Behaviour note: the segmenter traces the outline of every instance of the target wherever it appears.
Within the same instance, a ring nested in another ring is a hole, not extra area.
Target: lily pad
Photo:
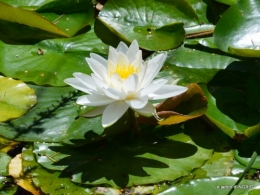
[[[52,37],[50,36],[63,37],[68,37],[68,35],[53,24],[38,14],[34,12],[22,9],[22,8],[17,7],[13,7],[3,2],[0,2],[0,23],[3,29],[5,30],[3,32],[2,30],[0,35],[1,39],[9,39],[11,33],[11,39],[14,38],[23,40],[23,39],[27,40],[30,38],[26,36],[28,35],[18,36],[14,31],[14,29],[18,29],[20,26],[22,31],[25,30],[29,31],[28,27],[24,27],[21,25],[25,25],[31,27],[36,28],[36,32],[42,32],[37,35],[43,35],[43,31],[46,33],[45,38]]]
[[[23,115],[31,108],[37,103],[37,98],[35,93],[34,90],[27,86],[26,84],[19,80],[13,80],[12,78],[0,76],[0,122],[6,121],[12,119],[21,117]]]
[[[0,11],[3,15],[0,14],[0,21],[1,25],[4,30],[0,32],[0,38],[6,42],[12,43],[21,42],[30,43],[34,43],[44,39],[62,37],[70,37],[76,34],[80,30],[86,26],[93,22],[94,16],[94,10],[90,0],[88,1],[79,1],[77,2],[72,0],[65,3],[61,1],[41,1],[37,3],[34,1],[19,3],[11,1],[11,3],[16,7],[6,4],[10,1],[1,2]],[[37,14],[35,11],[41,12]],[[20,8],[27,8],[27,10]]]
[[[67,147],[57,143],[34,143],[34,152],[38,162],[47,169],[65,171],[71,177],[73,182],[93,185],[108,184],[114,187],[122,187],[136,185],[142,185],[152,183],[156,183],[160,181],[171,180],[188,175],[193,170],[202,166],[206,160],[210,158],[213,150],[216,138],[213,134],[206,134],[204,129],[196,129],[196,132],[190,136],[185,127],[185,133],[181,126],[159,126],[153,131],[158,133],[151,133],[151,129],[148,130],[148,134],[144,134],[141,138],[129,139],[129,135],[109,141],[104,141],[86,145],[77,149]],[[190,126],[188,129],[191,131],[195,129]],[[207,142],[200,141],[207,138]],[[177,150],[177,148],[182,148],[182,150]],[[165,136],[160,132],[164,132]]]
[[[101,42],[96,36],[92,29],[89,32],[72,38],[64,39],[45,40],[34,45],[10,45],[0,42],[0,72],[6,75],[14,78],[18,78],[24,81],[32,81],[37,84],[42,85],[47,84],[55,86],[65,86],[64,79],[71,77],[74,72],[82,72],[88,74],[92,73],[84,58],[89,56],[89,52],[102,53],[107,53],[108,46]]]
[[[164,191],[158,194],[161,195],[168,195],[175,194],[173,195],[194,194],[206,194],[219,195],[228,194],[228,193],[232,188],[232,187],[236,188],[232,194],[237,195],[245,195],[250,194],[253,192],[258,192],[259,194],[260,188],[259,190],[260,186],[259,182],[256,182],[248,180],[242,180],[242,181],[239,185],[235,186],[234,185],[238,179],[237,177],[213,177],[209,179],[204,179],[192,180],[186,183],[179,186],[170,187]]]
[[[75,103],[76,99],[80,96],[74,88],[70,87],[48,87],[29,85],[35,90],[38,97],[38,101],[37,105],[24,115],[18,119],[3,123],[0,124],[0,135],[12,140],[32,142],[40,141],[49,142],[62,142],[75,146],[97,141],[102,139],[109,138],[128,130],[130,126],[127,120],[128,114],[125,115],[113,125],[111,127],[104,129],[101,124],[101,117],[86,119],[82,117],[78,118],[80,107]]]
[[[11,159],[11,157],[7,154],[3,152],[0,152],[0,163],[1,161],[0,168],[0,175],[4,176],[8,176],[9,175],[8,172],[8,164],[10,163]]]
[[[0,128],[0,134],[5,137],[9,139],[23,141],[60,141],[64,136],[66,131],[70,126],[73,122],[77,114],[77,106],[73,105],[73,101],[75,101],[75,97],[71,94],[75,93],[75,90],[70,87],[42,87],[38,86],[30,85],[35,91],[37,95],[38,99],[37,105],[24,115],[18,119],[3,123],[1,123]]]
[[[181,46],[177,49],[167,52],[167,58],[162,70],[157,76],[157,78],[165,77],[171,79],[178,80],[178,84],[183,85],[187,85],[191,83],[195,83],[204,82],[206,83],[210,81],[219,70],[224,69],[230,66],[233,62],[241,60],[235,58],[223,55],[223,53],[219,53],[219,50],[209,50],[205,47],[196,49],[196,47]],[[161,52],[155,52],[154,56],[157,55]]]
[[[109,0],[104,6],[95,22],[95,31],[100,38],[107,44],[115,46],[122,40],[128,43],[132,42],[135,38],[137,40],[141,48],[152,51],[159,50],[167,50],[178,47],[183,41],[185,37],[185,33],[183,25],[186,27],[198,24],[198,16],[190,4],[186,1],[171,1],[171,2],[164,0],[157,1],[153,0],[140,1],[136,0],[131,1]]]
[[[205,115],[212,122],[219,128],[232,138],[240,140],[243,140],[256,134],[260,129],[259,112],[251,111],[248,107],[246,101],[246,97],[245,93],[234,88],[228,87],[224,87],[219,89],[213,93],[213,97],[208,90],[206,85],[202,84],[201,83],[201,87],[204,93],[208,100],[208,109]]]
[[[260,49],[259,44],[260,44],[259,33],[260,23],[259,25],[260,15],[257,13],[260,8],[260,2],[257,0],[240,0],[235,4],[230,7],[223,15],[217,24],[214,33],[215,42],[218,47],[223,51],[242,56],[251,57],[259,57],[260,53]]]

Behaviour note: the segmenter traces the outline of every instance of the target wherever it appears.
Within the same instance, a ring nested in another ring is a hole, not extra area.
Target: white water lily
[[[85,58],[93,72],[90,77],[89,75],[77,72],[72,75],[76,78],[65,79],[64,82],[75,88],[88,94],[83,96],[79,97],[76,103],[80,105],[93,106],[98,106],[84,115],[86,117],[93,117],[102,114],[102,123],[103,127],[107,127],[113,124],[130,108],[141,115],[148,116],[157,116],[154,106],[147,100],[152,100],[163,99],[175,96],[185,92],[187,87],[166,84],[168,80],[162,79],[153,80],[162,67],[166,58],[167,54],[163,53],[146,62],[143,62],[142,57],[142,52],[139,48],[137,41],[135,39],[129,47],[129,49],[125,43],[121,42],[116,49],[112,47],[109,47],[108,61],[97,54],[91,53],[89,58]]]

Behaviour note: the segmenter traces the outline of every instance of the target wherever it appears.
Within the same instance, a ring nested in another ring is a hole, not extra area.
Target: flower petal
[[[129,100],[125,100],[125,101],[131,108],[136,109],[141,109],[146,106],[146,105],[148,101],[148,96],[143,96],[145,97],[137,97],[133,99]]]
[[[157,80],[156,80],[151,83],[146,87],[141,90],[140,95],[141,96],[145,96],[154,92],[158,90],[159,89],[169,81],[165,79],[159,79]]]
[[[108,81],[109,80],[108,77],[108,72],[107,68],[102,65],[101,63],[94,59],[90,58],[86,58],[87,61],[90,67],[94,74],[102,80],[104,81]]]
[[[139,85],[138,75],[134,74],[130,75],[126,80],[125,79],[122,85],[124,90],[127,95],[128,96],[133,94],[137,89],[138,83]]]
[[[147,86],[154,78],[158,73],[162,67],[167,56],[167,54],[165,53],[161,54],[160,54],[155,57],[148,62],[147,67],[145,74],[145,77],[144,75],[143,80],[140,87],[142,88]]]
[[[116,69],[116,65],[109,59],[108,60],[108,73],[110,77],[113,73],[115,73]]]
[[[126,55],[122,53],[119,53],[117,60],[116,66],[121,66],[119,67],[128,66],[129,65],[129,61]]]
[[[126,54],[128,50],[128,46],[123,42],[120,42],[116,49],[118,53],[121,53]]]
[[[95,91],[101,91],[101,89],[96,83],[92,77],[83,73],[77,72],[72,74],[74,75],[73,76],[77,78],[80,82],[86,86],[86,87]]]
[[[142,51],[141,50],[137,52],[133,60],[129,59],[129,57],[128,57],[130,64],[134,66],[135,69],[137,69],[137,71],[140,71],[142,64]]]
[[[139,109],[132,109],[141,115],[146,116],[144,117],[148,117],[155,116],[156,119],[158,117],[159,118],[156,112],[156,110],[154,106],[149,102],[147,102],[147,103],[143,108]]]
[[[102,124],[104,128],[108,127],[115,123],[118,119],[122,117],[122,115],[126,112],[129,107],[130,106],[123,101],[117,101],[113,103],[108,105],[103,113],[102,118]]]
[[[115,102],[115,100],[103,95],[93,94],[89,95],[86,95],[79,97],[76,103],[81,105],[96,106],[101,106],[109,104]]]
[[[77,89],[86,93],[92,94],[92,90],[88,88],[81,82],[76,78],[67,78],[69,79],[65,79],[64,82],[76,89]]]
[[[111,60],[115,65],[117,63],[118,53],[115,48],[114,48],[110,46],[109,49],[108,60]]]
[[[124,91],[113,88],[106,88],[108,89],[103,89],[104,93],[109,97],[116,100],[122,100],[126,98],[126,93],[125,95]]]
[[[92,59],[96,60],[97,61],[101,64],[106,68],[107,68],[107,60],[101,56],[97,54],[93,53],[90,54],[90,55]]]
[[[94,74],[92,73],[91,75],[97,86],[99,86],[102,90],[102,94],[103,92],[103,88],[105,88],[109,87],[109,85]]]
[[[150,100],[165,99],[171,97],[176,96],[183,93],[187,91],[188,88],[187,87],[172,85],[165,85],[163,86],[158,90],[153,93],[148,95],[149,99]]]
[[[138,51],[139,51],[139,46],[137,41],[135,39],[130,46],[127,52],[125,53],[129,60],[130,64],[136,59]]]
[[[117,73],[113,73],[115,74],[112,74],[111,79],[111,86],[117,88],[117,89],[122,90],[122,83],[123,83],[121,78],[120,77]]]
[[[96,107],[91,110],[90,110],[82,115],[84,117],[94,117],[102,114],[107,106],[107,105],[103,106],[100,106]]]

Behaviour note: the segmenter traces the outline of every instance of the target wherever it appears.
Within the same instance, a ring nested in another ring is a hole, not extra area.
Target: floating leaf
[[[28,144],[24,149],[22,153],[22,157],[23,161],[22,160],[23,171],[28,181],[31,181],[32,185],[34,185],[38,187],[43,193],[48,194],[57,194],[57,193],[61,194],[74,195],[74,194],[81,195],[92,194],[90,189],[86,186],[81,184],[79,185],[72,182],[71,182],[69,177],[65,177],[68,175],[66,173],[62,173],[58,171],[56,171],[48,170],[39,165],[35,160],[35,158],[32,149]]]
[[[219,70],[224,69],[230,66],[230,64],[236,61],[240,61],[238,59],[226,56],[222,53],[220,54],[218,50],[206,50],[206,48],[199,50],[192,48],[182,46],[177,49],[167,52],[168,55],[162,71],[158,74],[157,78],[165,77],[177,80],[179,78],[178,84],[187,85],[191,83],[195,83],[204,82],[206,83],[210,81]],[[159,54],[161,52],[156,52],[155,55]]]
[[[1,31],[0,38],[6,42],[14,43],[18,42],[33,43],[38,42],[39,40],[51,38],[62,37],[70,37],[74,35],[79,31],[88,25],[93,22],[94,16],[94,10],[90,0],[86,1],[78,1],[70,0],[65,3],[62,1],[55,1],[47,2],[49,1],[35,3],[35,1],[19,3],[11,2],[15,7],[13,7],[7,4],[9,1],[3,2],[1,4],[0,12],[5,15],[0,15],[0,23],[4,31]],[[16,5],[29,9],[25,10]],[[33,11],[39,11],[37,13]],[[1,11],[2,7],[3,11]]]
[[[79,95],[73,87],[45,87],[30,85],[35,90],[38,97],[38,101],[37,105],[24,115],[18,119],[8,122],[0,124],[0,135],[12,140],[32,142],[38,141],[51,142],[57,142],[64,141],[64,143],[72,145],[80,145],[96,141],[107,138],[110,138],[129,129],[129,124],[127,120],[128,115],[125,115],[111,127],[104,129],[101,124],[101,117],[85,119],[81,117],[77,120],[79,107],[75,102]]]
[[[153,0],[140,1],[136,0],[131,1],[109,0],[104,6],[95,22],[95,31],[100,38],[106,43],[110,45],[116,46],[120,40],[130,43],[135,39],[137,40],[141,48],[148,50],[168,50],[179,46],[183,41],[185,37],[185,32],[183,27],[183,23],[186,27],[198,24],[198,17],[191,5],[186,1],[171,1],[171,2],[164,0],[157,1]]]
[[[13,78],[4,77],[0,76],[0,122],[6,121],[12,119],[17,118],[23,115],[24,114],[32,107],[37,103],[37,98],[35,94],[34,90],[29,87],[24,83],[22,81],[16,80],[11,79]]]
[[[211,95],[208,90],[206,85],[202,84],[201,83],[201,87],[204,93],[208,100],[208,109],[205,114],[209,120],[215,124],[219,128],[232,138],[240,140],[243,140],[255,134],[260,131],[259,112],[251,112],[248,107],[246,103],[246,97],[245,93],[234,88],[228,87],[224,87],[217,90],[213,93],[214,96]]]
[[[92,30],[87,33],[72,38],[64,39],[46,40],[34,45],[27,46],[23,45],[8,45],[0,42],[0,71],[7,76],[10,76],[14,78],[18,78],[24,81],[32,81],[37,84],[41,85],[48,84],[56,86],[65,86],[64,79],[72,77],[73,72],[82,72],[88,74],[92,73],[85,59],[89,54],[90,52],[101,53],[107,53],[108,46],[102,43],[96,36]]]
[[[204,129],[198,128],[195,133],[190,136],[190,131],[195,131],[194,126],[185,127],[185,131],[178,126],[159,126],[154,130],[157,134],[151,134],[151,129],[149,129],[150,134],[144,134],[141,138],[129,139],[129,135],[109,141],[104,141],[86,145],[77,149],[66,147],[57,143],[34,143],[34,152],[38,162],[46,168],[53,170],[60,170],[69,173],[68,177],[71,177],[73,182],[95,185],[108,184],[114,187],[120,187],[136,185],[142,185],[152,183],[156,183],[160,181],[171,180],[187,175],[193,170],[202,166],[206,160],[210,158],[213,150],[216,138],[213,134],[206,134]],[[165,137],[161,132],[166,133]],[[177,149],[182,147],[182,151]],[[201,140],[207,140],[202,143]]]
[[[111,126],[107,128],[104,129],[102,125],[101,116],[100,116],[93,118],[88,118],[80,117],[76,120],[73,123],[68,130],[66,137],[61,141],[65,144],[76,146],[80,146],[85,144],[99,141],[105,139],[109,139],[119,134],[121,134],[127,131],[132,127],[129,123],[129,117],[127,111],[118,121]]]
[[[9,139],[23,141],[46,141],[53,142],[62,140],[66,134],[66,132],[77,116],[77,107],[73,104],[75,100],[74,96],[71,94],[75,93],[75,89],[68,87],[43,87],[30,85],[35,91],[37,95],[38,99],[37,105],[24,115],[18,119],[10,121],[5,123],[1,123],[0,128],[0,134],[5,137]]]
[[[10,162],[12,158],[7,154],[2,152],[0,152],[0,163],[1,161],[0,166],[0,175],[4,176],[8,176],[9,175],[8,172],[8,165]]]
[[[36,33],[38,30],[38,37],[40,36],[44,36],[44,32],[46,33],[45,38],[54,37],[67,37],[69,36],[56,26],[38,14],[34,12],[25,10],[21,8],[15,7],[13,7],[3,2],[0,2],[0,23],[4,31],[1,31],[0,35],[1,39],[10,39],[21,40],[27,40],[29,39],[28,34],[24,34],[25,33],[29,33],[27,32],[31,30],[27,27],[36,28]],[[15,32],[14,31],[14,30],[19,28],[20,26],[19,33]],[[26,27],[25,27],[21,25],[26,25]],[[20,34],[22,30],[22,34]]]
[[[203,194],[210,194],[219,195],[228,194],[228,192],[232,189],[233,185],[235,189],[232,195],[249,194],[251,194],[251,192],[256,191],[259,193],[259,190],[260,186],[259,182],[256,182],[248,180],[242,180],[242,181],[239,185],[235,186],[234,185],[238,179],[237,177],[215,177],[208,179],[202,179],[192,180],[186,183],[179,186],[170,187],[157,195],[168,195],[175,194],[173,195],[194,194],[201,194],[203,191]]]
[[[260,49],[259,46],[260,42],[259,37],[259,33],[260,23],[259,25],[260,15],[257,13],[260,8],[260,2],[257,0],[240,0],[235,4],[230,7],[223,15],[217,24],[214,33],[215,42],[218,47],[223,51],[242,56],[251,57],[259,57],[260,53]]]

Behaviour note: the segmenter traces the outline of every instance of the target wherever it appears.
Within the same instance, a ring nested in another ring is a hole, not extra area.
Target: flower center
[[[118,75],[122,78],[125,79],[132,74],[138,72],[138,69],[131,65],[117,65],[116,68],[115,72],[119,74]]]

